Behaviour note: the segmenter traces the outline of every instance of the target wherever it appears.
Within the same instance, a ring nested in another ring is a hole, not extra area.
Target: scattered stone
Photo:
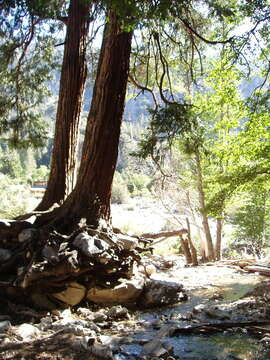
[[[77,311],[78,314],[83,316],[84,317],[88,317],[92,315],[93,313],[92,311],[87,308],[78,308]]]
[[[128,309],[119,305],[120,306],[114,306],[109,309],[107,313],[107,315],[109,318],[114,320],[117,319],[125,318],[128,319],[130,318],[129,314]]]
[[[119,338],[103,335],[100,335],[98,338],[99,342],[104,345],[105,345],[114,351],[119,348],[119,344],[121,343],[126,344],[133,343],[135,339],[131,338],[126,338],[128,337],[123,338],[119,337]]]
[[[196,305],[193,309],[192,312],[195,314],[201,313],[201,312],[205,311],[206,307],[206,305],[204,304],[198,304],[200,305]]]
[[[71,333],[77,336],[96,336],[96,334],[92,329],[86,328],[80,325],[73,324],[69,324],[63,329],[65,332],[66,333]]]
[[[67,289],[64,290],[58,293],[56,293],[52,294],[52,297],[56,298],[56,299],[61,301],[66,304],[73,306],[79,304],[85,296],[86,294],[86,288],[82,285],[76,282],[69,282],[71,283],[67,284]]]
[[[92,339],[89,341],[88,339],[88,344],[87,349],[90,354],[91,355],[95,358],[106,360],[114,360],[114,358],[111,349],[101,344],[95,343],[92,344]]]
[[[111,349],[107,346],[105,346],[96,342],[96,340],[95,336],[83,336],[85,337],[76,339],[72,345],[73,348],[78,351],[85,350],[87,351],[87,358],[91,359],[90,358],[106,360],[114,360],[114,358]]]
[[[96,322],[103,322],[107,320],[108,318],[108,317],[104,312],[100,311],[94,312],[88,309],[84,308],[80,308],[77,310],[77,314],[81,315],[83,318],[89,321]]]
[[[88,350],[89,343],[90,344],[91,344],[95,342],[95,337],[91,336],[86,336],[82,337],[76,337],[74,342],[71,345],[73,349],[80,352],[83,351]]]
[[[11,324],[10,321],[1,321],[0,324],[0,333],[6,332],[7,330],[11,328]]]
[[[173,355],[173,347],[171,344],[167,343],[166,342],[159,339],[150,342],[144,345],[141,354],[142,356],[146,355],[147,356],[151,356],[151,360],[154,357],[165,359],[166,359],[171,355]]]
[[[93,318],[93,321],[96,322],[103,322],[107,320],[108,318],[108,316],[102,312],[93,312],[91,318]],[[89,320],[89,317],[88,318]]]
[[[51,328],[54,330],[62,330],[67,333],[69,332],[73,332],[77,334],[78,335],[87,335],[100,332],[100,328],[95,324],[92,322],[86,320],[78,319],[69,316],[62,319],[52,323]]]
[[[205,312],[208,317],[213,318],[219,319],[222,320],[226,320],[230,319],[230,316],[228,312],[219,308],[218,306],[210,306],[210,307],[205,309]]]
[[[222,294],[220,293],[215,293],[208,299],[211,300],[219,300],[224,298]]]
[[[16,335],[23,339],[24,340],[28,340],[30,339],[38,336],[40,332],[38,328],[30,324],[25,323],[18,326],[15,331]]]
[[[58,330],[62,329],[65,327],[71,326],[72,327],[76,325],[77,326],[81,326],[87,328],[88,328],[90,323],[88,321],[80,319],[71,318],[67,317],[69,318],[64,318],[55,322],[52,324],[52,328]]]
[[[49,330],[52,326],[53,322],[52,318],[49,316],[47,316],[43,318],[42,317],[39,324],[37,325],[38,327],[41,331],[45,331]]]
[[[67,318],[72,319],[73,319],[73,316],[70,309],[68,308],[69,309],[65,309],[61,311],[60,312],[60,318],[65,319],[69,319]]]

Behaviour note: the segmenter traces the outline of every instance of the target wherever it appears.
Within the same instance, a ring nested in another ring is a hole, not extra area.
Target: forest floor
[[[95,359],[136,360],[146,359],[217,360],[256,360],[270,360],[268,348],[270,338],[266,325],[269,319],[270,307],[268,294],[270,286],[268,279],[256,273],[248,273],[233,265],[226,265],[222,262],[194,267],[185,267],[183,257],[179,256],[152,256],[144,258],[145,264],[153,263],[158,271],[152,275],[153,278],[183,283],[188,296],[188,301],[167,307],[149,310],[127,309],[123,307],[113,307],[113,309],[92,307],[88,308],[57,310],[48,313],[41,319],[25,317],[6,317],[6,321],[11,323],[6,330],[0,329],[0,359],[68,359]],[[203,332],[186,334],[187,329],[204,326]],[[5,314],[0,311],[0,325],[4,323]],[[225,328],[217,329],[225,324]],[[213,324],[218,328],[213,328]]]

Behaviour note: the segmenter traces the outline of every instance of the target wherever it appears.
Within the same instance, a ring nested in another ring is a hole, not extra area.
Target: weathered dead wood
[[[188,239],[184,239],[181,235],[180,237],[180,241],[182,250],[184,254],[186,261],[187,264],[191,264],[192,262],[192,257],[189,246]]]
[[[163,237],[165,238],[178,236],[186,234],[188,234],[188,230],[183,228],[183,229],[172,231],[156,233],[145,233],[139,236],[142,238],[146,238],[155,239]]]
[[[270,325],[270,320],[252,320],[250,321],[234,321],[236,322],[230,321],[226,322],[210,323],[205,323],[198,325],[189,325],[182,327],[178,327],[173,330],[173,334],[174,336],[182,334],[184,335],[195,334],[206,334],[225,331],[223,330],[233,328],[239,327],[248,328],[253,326],[262,325]],[[269,328],[268,331],[269,333]]]
[[[255,272],[265,276],[270,276],[270,266],[263,265],[257,264],[255,259],[241,259],[237,260],[229,260],[221,261],[218,263],[227,266],[238,266],[242,269],[247,272]]]
[[[257,265],[257,264],[255,265],[249,265],[244,267],[244,270],[248,272],[256,272],[262,275],[269,276],[270,276],[270,267],[265,266],[261,265]]]
[[[270,333],[270,329],[265,327],[257,326],[252,326],[248,328],[248,331],[252,333],[257,335],[268,334]]]
[[[246,267],[246,266],[255,264],[256,262],[256,260],[254,259],[236,259],[232,260],[223,260],[219,261],[219,264],[225,265],[225,266],[229,265],[233,265],[238,266],[242,268]],[[209,263],[209,265],[212,264],[214,263]]]
[[[136,239],[141,243],[145,246],[144,247],[151,245],[153,243],[153,239],[148,239],[141,236],[143,235],[133,235],[134,239]],[[113,233],[117,235],[118,234],[120,234],[126,236],[131,236],[125,232],[124,232],[118,228],[114,227],[113,228]],[[163,241],[162,239],[161,241]]]

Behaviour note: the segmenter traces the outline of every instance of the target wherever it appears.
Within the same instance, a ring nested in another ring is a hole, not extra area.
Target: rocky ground
[[[185,301],[172,306],[162,307],[146,310],[118,305],[107,307],[90,306],[86,303],[75,308],[55,309],[48,312],[37,312],[32,309],[16,306],[13,313],[0,310],[0,359],[110,359],[121,360],[164,359],[200,360],[205,359],[269,359],[265,352],[270,341],[269,316],[270,312],[269,295],[270,284],[267,279],[256,273],[247,273],[237,266],[231,264],[226,266],[221,262],[211,266],[185,267],[183,258],[179,256],[167,257],[149,256],[143,258],[144,270],[153,281],[173,282],[183,285],[188,297]],[[214,348],[211,354],[207,353],[213,342],[218,343],[219,348]],[[242,348],[243,340],[252,347]],[[239,340],[236,347],[235,342],[239,335]],[[235,341],[228,344],[228,338]],[[233,352],[233,346],[239,350]],[[215,337],[218,332],[219,339]],[[260,351],[261,357],[256,353]]]

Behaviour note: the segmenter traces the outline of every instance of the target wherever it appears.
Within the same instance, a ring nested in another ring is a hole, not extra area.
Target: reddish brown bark
[[[112,182],[117,160],[121,124],[124,107],[127,81],[128,77],[131,46],[132,33],[121,30],[115,14],[110,12],[109,17],[109,21],[104,30],[103,40],[91,106],[88,118],[86,131],[82,153],[82,157],[76,186],[70,195],[61,207],[57,209],[50,215],[54,217],[54,225],[59,228],[66,230],[77,224],[83,217],[89,225],[96,226],[100,218],[102,218],[108,221],[110,218],[110,203]],[[46,217],[42,217],[40,221],[42,223]]]
[[[83,1],[71,0],[67,25],[64,54],[61,73],[59,96],[56,120],[54,141],[51,162],[51,170],[46,191],[42,200],[36,210],[47,210],[55,203],[60,204],[72,190],[75,184],[76,178],[76,162],[79,122],[87,70],[85,60],[86,42],[89,25],[89,11],[90,1]]]

